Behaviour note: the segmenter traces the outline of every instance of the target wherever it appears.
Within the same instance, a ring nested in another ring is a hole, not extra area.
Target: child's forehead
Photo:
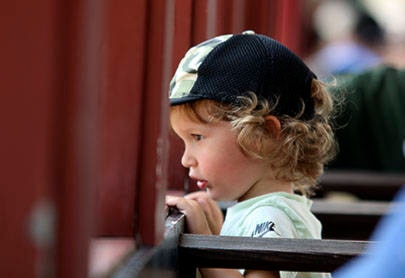
[[[207,109],[203,109],[202,107],[193,107],[186,105],[181,105],[177,106],[172,106],[170,110],[170,118],[171,122],[174,121],[190,122],[200,124],[209,124],[210,122],[210,115]]]
[[[205,123],[215,122],[221,118],[218,113],[220,109],[219,106],[220,104],[212,100],[204,99],[205,100],[200,100],[190,103],[183,104],[171,106],[170,113],[177,113],[183,117],[187,117],[189,119],[193,121]]]
[[[177,111],[170,113],[170,122],[173,129],[187,129],[201,127],[207,125],[209,124],[207,123],[201,122],[196,119],[189,117],[191,116],[185,115]]]
[[[180,111],[173,111],[170,115],[170,121],[171,127],[175,133],[181,137],[189,133],[209,134],[216,133],[219,129],[226,128],[230,128],[225,124],[230,124],[223,121],[217,120],[210,121],[206,120],[200,120],[189,115],[185,114]]]

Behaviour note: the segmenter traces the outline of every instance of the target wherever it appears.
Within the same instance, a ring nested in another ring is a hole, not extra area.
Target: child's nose
[[[181,162],[184,167],[189,168],[195,166],[197,162],[194,156],[186,149],[185,150],[182,157]]]

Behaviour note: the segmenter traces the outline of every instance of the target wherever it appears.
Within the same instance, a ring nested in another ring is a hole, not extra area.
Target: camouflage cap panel
[[[233,36],[231,35],[223,35],[204,42],[194,47],[189,50],[181,61],[170,83],[170,87],[169,96],[170,99],[176,99],[183,98],[189,96],[191,90],[194,84],[198,77],[198,69],[201,64],[207,56],[218,44],[222,43]]]

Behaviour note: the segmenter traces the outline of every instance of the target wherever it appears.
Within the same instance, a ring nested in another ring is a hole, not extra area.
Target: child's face
[[[225,121],[215,121],[207,124],[194,121],[187,117],[178,111],[172,111],[170,117],[172,127],[176,134],[183,140],[185,147],[181,162],[184,167],[189,168],[189,176],[196,181],[199,188],[207,191],[213,199],[222,201],[239,200],[239,201],[261,195],[269,192],[268,184],[269,172],[267,164],[262,160],[245,155],[239,146],[236,141],[236,133],[232,128],[230,123]]]

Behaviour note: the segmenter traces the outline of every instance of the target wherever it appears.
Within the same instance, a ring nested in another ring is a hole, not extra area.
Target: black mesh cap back
[[[213,49],[206,57],[198,68],[198,77],[189,94],[196,99],[211,99],[224,103],[237,104],[236,97],[245,95],[250,91],[257,94],[259,98],[264,98],[274,102],[278,97],[278,104],[274,114],[296,116],[301,110],[303,101],[305,105],[305,110],[302,118],[307,119],[313,116],[314,111],[313,102],[310,96],[311,81],[315,76],[301,60],[287,48],[278,42],[266,36],[254,34],[242,34],[233,36]]]

